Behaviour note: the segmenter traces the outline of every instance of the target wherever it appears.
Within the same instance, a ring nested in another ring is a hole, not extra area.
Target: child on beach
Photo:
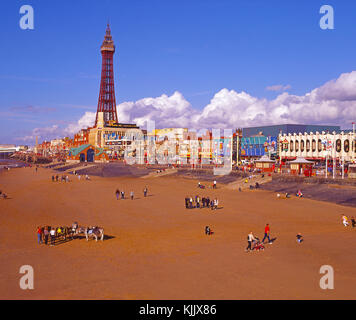
[[[299,243],[300,243],[304,240],[302,238],[304,237],[300,234],[302,233],[298,233],[296,236],[297,240],[295,240]]]
[[[205,228],[205,234],[208,235],[212,235],[214,232],[209,228],[211,227],[207,226]]]
[[[347,227],[349,225],[347,216],[346,215],[342,215],[342,222],[345,227]]]

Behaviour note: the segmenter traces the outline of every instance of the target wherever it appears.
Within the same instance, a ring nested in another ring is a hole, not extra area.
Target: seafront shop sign
[[[197,133],[194,129],[188,132],[196,132],[196,139],[191,139],[179,142],[177,154],[177,140],[174,138],[168,138],[164,152],[164,156],[162,156],[162,152],[157,152],[155,138],[154,134],[149,134],[155,132],[155,121],[147,121],[147,132],[149,132],[147,136],[147,164],[159,164],[163,165],[170,164],[177,164],[177,158],[180,164],[188,164],[188,155],[189,153],[190,164],[199,164],[199,142],[198,137],[200,136],[204,137],[208,129],[200,129]],[[211,151],[214,163],[223,165],[223,168],[217,168],[221,175],[231,173],[232,157],[231,149],[232,145],[232,129],[212,129],[212,147]],[[125,150],[124,158],[126,163],[131,165],[136,164],[145,164],[145,143],[143,135],[136,135],[135,140]],[[210,139],[201,138],[205,141],[210,141]],[[185,152],[187,147],[190,152]],[[134,157],[133,155],[133,151],[136,150]],[[214,167],[214,173],[216,171]]]

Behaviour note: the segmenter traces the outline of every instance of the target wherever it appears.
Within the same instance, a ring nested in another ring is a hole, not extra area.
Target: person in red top
[[[42,231],[41,227],[38,226],[37,231],[38,244],[42,244]]]
[[[268,238],[269,244],[272,244],[272,240],[271,242],[269,235],[270,235],[270,229],[269,224],[266,224],[265,230],[264,237],[262,241],[263,244],[266,238]]]

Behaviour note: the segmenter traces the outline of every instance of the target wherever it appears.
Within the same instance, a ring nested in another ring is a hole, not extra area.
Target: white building
[[[279,135],[279,156],[281,160],[289,160],[298,157],[303,157],[312,160],[324,160],[327,158],[334,158],[338,160],[343,160],[347,162],[353,162],[356,157],[356,145],[355,136],[353,132],[330,133],[320,132],[311,133],[287,134]]]

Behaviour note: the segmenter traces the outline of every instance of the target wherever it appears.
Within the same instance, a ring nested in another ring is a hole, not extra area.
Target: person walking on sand
[[[117,188],[115,193],[116,195],[116,199],[119,200],[120,194],[120,190],[118,189]]]
[[[213,185],[213,189],[216,189],[217,188],[217,184],[216,180],[214,180]]]
[[[146,185],[143,191],[144,193],[144,197],[148,197],[147,196],[148,189]]]
[[[267,238],[269,242],[269,244],[272,244],[272,241],[270,239],[270,229],[269,224],[266,224],[265,229],[264,237],[262,241],[263,244],[266,238]]]
[[[200,200],[199,196],[196,196],[196,207],[199,208],[200,208]]]
[[[251,251],[252,249],[252,245],[253,241],[255,241],[256,240],[252,232],[251,230],[247,237],[248,245],[246,249],[244,250],[247,252]]]
[[[124,199],[125,195],[125,192],[123,191],[121,191],[121,199]]]
[[[44,242],[46,246],[48,243],[49,233],[48,228],[44,228],[43,235],[44,233]]]
[[[217,197],[214,201],[214,209],[215,211],[218,207],[218,201]]]
[[[37,234],[38,244],[42,244],[42,230],[38,225],[37,230]]]
[[[135,199],[134,198],[134,192],[132,191],[131,190],[130,195],[131,200]]]

